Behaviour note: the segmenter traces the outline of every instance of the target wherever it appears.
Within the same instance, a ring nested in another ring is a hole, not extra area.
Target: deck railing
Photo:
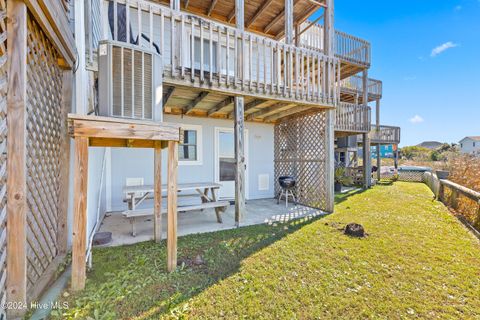
[[[363,91],[363,80],[361,76],[355,75],[342,80],[341,79],[340,85],[342,93],[343,92],[358,93],[356,94],[362,95]],[[368,78],[367,86],[368,90],[368,94],[378,97],[382,97],[382,81]]]
[[[400,144],[400,134],[401,130],[400,127],[380,125],[378,131],[376,125],[371,124],[371,130],[369,134],[371,144]],[[362,138],[359,136],[359,142],[362,142]]]
[[[335,56],[340,59],[348,62],[364,66],[370,66],[371,60],[371,46],[369,42],[365,40],[346,33],[341,31],[335,30]],[[312,24],[312,22],[307,21],[302,24],[302,29],[309,28],[301,34],[300,41],[301,45],[307,48],[323,52],[324,50],[324,35],[323,26],[319,24]]]
[[[371,128],[371,112],[370,107],[361,105],[352,104],[350,103],[341,102],[337,105],[336,114],[335,130],[343,132],[356,132],[360,133],[365,132],[369,132]]]
[[[232,27],[183,12],[176,12],[165,6],[145,0],[118,0],[105,1],[100,9],[101,21],[99,25],[97,14],[92,13],[91,32],[91,52],[93,53],[98,45],[98,39],[110,39],[127,42],[150,48],[162,55],[164,75],[164,83],[208,88],[239,94],[260,96],[282,100],[288,100],[303,103],[333,105],[337,104],[339,93],[338,87],[340,72],[338,59],[329,57],[320,52],[290,45],[248,32],[244,32]],[[86,0],[91,2],[91,8],[96,8],[93,2],[101,0]],[[103,26],[101,32],[95,26]]]

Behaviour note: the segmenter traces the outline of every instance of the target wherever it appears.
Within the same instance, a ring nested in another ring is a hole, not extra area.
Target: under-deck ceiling
[[[246,0],[244,8],[244,18],[246,30],[263,34],[273,38],[280,38],[284,36],[285,20],[285,0]],[[182,10],[225,23],[231,24],[235,24],[235,0],[180,0]],[[294,24],[301,23],[321,7],[325,7],[325,0],[294,0]],[[170,1],[161,0],[157,0],[157,2],[169,5]]]
[[[233,119],[234,105],[234,97],[214,92],[204,91],[189,87],[182,87],[178,86],[174,87],[168,86],[164,86],[164,94],[163,98],[164,106],[164,112],[167,114],[175,114],[202,117],[207,117],[225,119]],[[259,99],[252,97],[245,97],[244,106],[245,120],[249,121],[275,123],[280,120],[300,113],[304,113],[316,109],[322,109],[308,105],[304,105],[297,103],[281,102],[269,99]]]

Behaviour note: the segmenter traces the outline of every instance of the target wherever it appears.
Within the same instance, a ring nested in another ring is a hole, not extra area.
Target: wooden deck
[[[371,129],[369,136],[371,145],[378,144],[387,144],[385,145],[394,144],[399,144],[400,142],[401,131],[400,127],[390,126],[381,125],[379,131],[376,130],[376,126],[372,124]],[[358,143],[361,144],[363,143],[363,139],[360,135],[358,138]]]

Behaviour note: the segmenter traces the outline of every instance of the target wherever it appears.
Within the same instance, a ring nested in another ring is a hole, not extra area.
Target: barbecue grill
[[[278,179],[279,184],[281,188],[281,190],[277,199],[277,203],[278,205],[282,196],[286,197],[285,198],[285,203],[287,208],[288,206],[288,200],[290,196],[293,200],[294,204],[296,204],[296,199],[293,191],[295,187],[296,183],[296,179],[294,177],[290,176],[280,176]]]

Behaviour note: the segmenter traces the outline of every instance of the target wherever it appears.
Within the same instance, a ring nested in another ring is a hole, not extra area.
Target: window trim
[[[203,129],[201,125],[185,124],[181,124],[181,129],[184,130],[195,130],[197,133],[196,139],[197,141],[197,160],[180,160],[179,158],[178,164],[182,166],[190,166],[197,165],[195,166],[203,165],[203,134],[202,129]],[[180,142],[178,146],[182,145]]]

